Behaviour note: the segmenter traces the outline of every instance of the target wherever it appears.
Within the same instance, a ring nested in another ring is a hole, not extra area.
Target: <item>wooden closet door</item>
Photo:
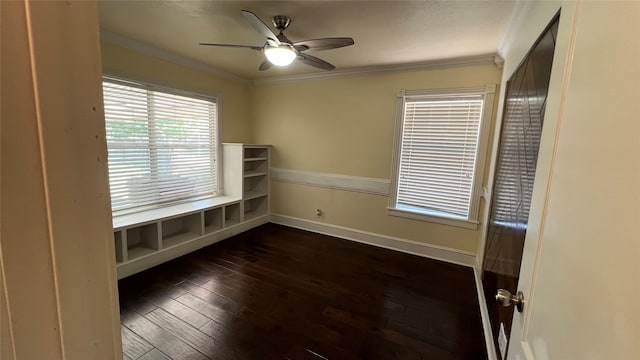
[[[510,334],[514,307],[501,307],[495,300],[497,289],[506,289],[514,293],[517,288],[519,274],[526,232],[543,122],[559,19],[557,16],[534,45],[508,82],[507,86],[498,154],[489,225],[483,262],[483,285],[493,332],[496,349],[499,349],[497,339],[502,323],[506,334]]]

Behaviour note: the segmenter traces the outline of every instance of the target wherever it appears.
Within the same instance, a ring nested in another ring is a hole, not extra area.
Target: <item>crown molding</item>
[[[434,60],[423,62],[400,64],[363,67],[327,72],[308,74],[280,76],[262,79],[256,79],[252,81],[252,85],[257,85],[286,82],[290,82],[320,79],[325,79],[373,74],[402,72],[413,71],[429,70],[453,67],[496,64],[496,54],[485,54],[474,56],[450,59]]]
[[[207,64],[189,58],[139,41],[106,31],[101,30],[100,36],[102,42],[113,44],[147,55],[192,69],[213,75],[222,78],[246,84],[258,85],[274,83],[301,81],[319,79],[325,79],[374,74],[429,70],[453,67],[494,64],[501,68],[500,57],[495,54],[485,54],[475,56],[411,63],[362,67],[333,71],[308,74],[289,75],[250,80],[213,67]]]
[[[176,64],[195,70],[203,72],[222,78],[247,84],[250,84],[249,80],[200,62],[147,44],[113,33],[101,30],[100,37],[102,42],[113,44],[147,55]]]

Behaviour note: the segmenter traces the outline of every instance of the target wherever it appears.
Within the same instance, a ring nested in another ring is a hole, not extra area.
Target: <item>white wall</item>
[[[495,64],[486,64],[401,72],[366,74],[353,76],[256,85],[251,92],[254,140],[273,145],[273,167],[296,171],[325,173],[331,176],[354,176],[388,182],[391,176],[397,93],[399,89],[431,89],[478,86],[498,83],[502,72]],[[388,195],[346,191],[306,185],[272,181],[271,209],[273,213],[308,221],[317,221],[324,224],[413,241],[430,246],[442,247],[474,255],[480,231],[447,225],[391,216],[387,214]],[[315,208],[324,209],[324,217],[319,219],[315,217]],[[494,122],[495,112],[489,121]]]

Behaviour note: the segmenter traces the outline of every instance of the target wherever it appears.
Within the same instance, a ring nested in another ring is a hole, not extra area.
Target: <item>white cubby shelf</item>
[[[210,198],[192,201],[113,217],[114,241],[118,280],[125,277],[196,250],[268,222],[269,208],[269,145],[223,144],[224,167],[222,171],[224,195]]]

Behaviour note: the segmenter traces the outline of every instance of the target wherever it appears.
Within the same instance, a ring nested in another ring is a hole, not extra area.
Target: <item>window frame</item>
[[[120,85],[134,87],[146,90],[159,92],[213,102],[216,107],[213,129],[213,139],[215,151],[213,160],[216,165],[214,174],[215,178],[215,193],[210,195],[203,195],[159,203],[145,205],[117,210],[112,210],[113,217],[144,212],[149,210],[170,207],[179,204],[192,203],[200,200],[214,198],[222,196],[223,187],[221,183],[222,165],[221,158],[222,144],[220,140],[220,120],[221,102],[222,94],[217,92],[212,94],[207,94],[179,89],[173,87],[150,82],[126,75],[122,75],[115,73],[109,72],[103,74],[101,78],[102,82],[111,82]],[[106,114],[105,116],[105,127],[106,125]]]
[[[496,84],[488,84],[483,86],[454,88],[418,90],[408,90],[402,89],[398,91],[396,99],[396,106],[393,153],[392,157],[390,197],[387,211],[389,215],[477,230],[479,224],[480,198],[485,197],[486,189],[483,185],[490,131],[490,126],[492,122],[496,88]],[[475,159],[474,173],[472,183],[468,218],[463,218],[441,212],[413,211],[403,207],[399,208],[397,203],[399,180],[400,162],[404,121],[404,109],[407,98],[441,96],[446,97],[467,94],[480,95],[483,99],[483,108],[480,120],[478,141]]]

